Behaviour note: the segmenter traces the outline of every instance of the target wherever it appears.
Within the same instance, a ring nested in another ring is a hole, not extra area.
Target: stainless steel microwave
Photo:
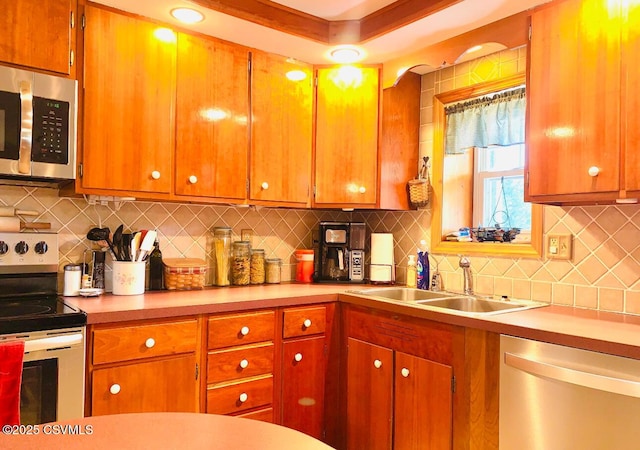
[[[75,179],[76,169],[77,113],[77,81],[8,67],[0,66],[0,178],[21,181],[57,181]]]

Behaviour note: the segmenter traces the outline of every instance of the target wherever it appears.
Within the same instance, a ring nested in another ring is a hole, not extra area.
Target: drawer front
[[[145,325],[130,325],[123,327],[93,330],[93,364],[99,364],[132,360],[142,358],[196,352],[197,332],[198,328],[196,319],[189,320]]]
[[[283,338],[286,338],[325,333],[326,324],[326,306],[320,306],[316,307],[292,308],[284,310]]]
[[[274,347],[272,343],[244,347],[212,351],[208,353],[207,372],[207,383],[216,383],[266,374],[271,374],[273,371]]]
[[[275,329],[275,315],[274,311],[264,311],[251,313],[234,315],[229,315],[210,317],[208,323],[208,349],[215,349],[273,340]]]
[[[207,412],[217,414],[231,414],[251,409],[270,405],[273,400],[273,376],[266,377],[208,388],[207,393]]]

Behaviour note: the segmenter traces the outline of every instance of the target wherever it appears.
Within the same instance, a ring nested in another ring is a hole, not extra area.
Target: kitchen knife
[[[37,216],[40,214],[38,211],[28,210],[20,210],[10,206],[0,206],[0,217],[12,217],[21,215],[28,216]]]

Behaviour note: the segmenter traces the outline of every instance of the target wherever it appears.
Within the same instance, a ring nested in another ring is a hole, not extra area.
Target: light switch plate
[[[570,234],[548,234],[546,241],[546,254],[548,259],[565,260],[571,260],[573,247],[573,236]]]

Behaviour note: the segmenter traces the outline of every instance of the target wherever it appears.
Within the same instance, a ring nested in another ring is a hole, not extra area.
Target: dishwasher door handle
[[[531,359],[518,355],[506,352],[504,356],[504,360],[505,364],[515,368],[535,375],[597,390],[638,398],[640,398],[640,382],[632,380],[607,376],[578,370],[542,362]]]

